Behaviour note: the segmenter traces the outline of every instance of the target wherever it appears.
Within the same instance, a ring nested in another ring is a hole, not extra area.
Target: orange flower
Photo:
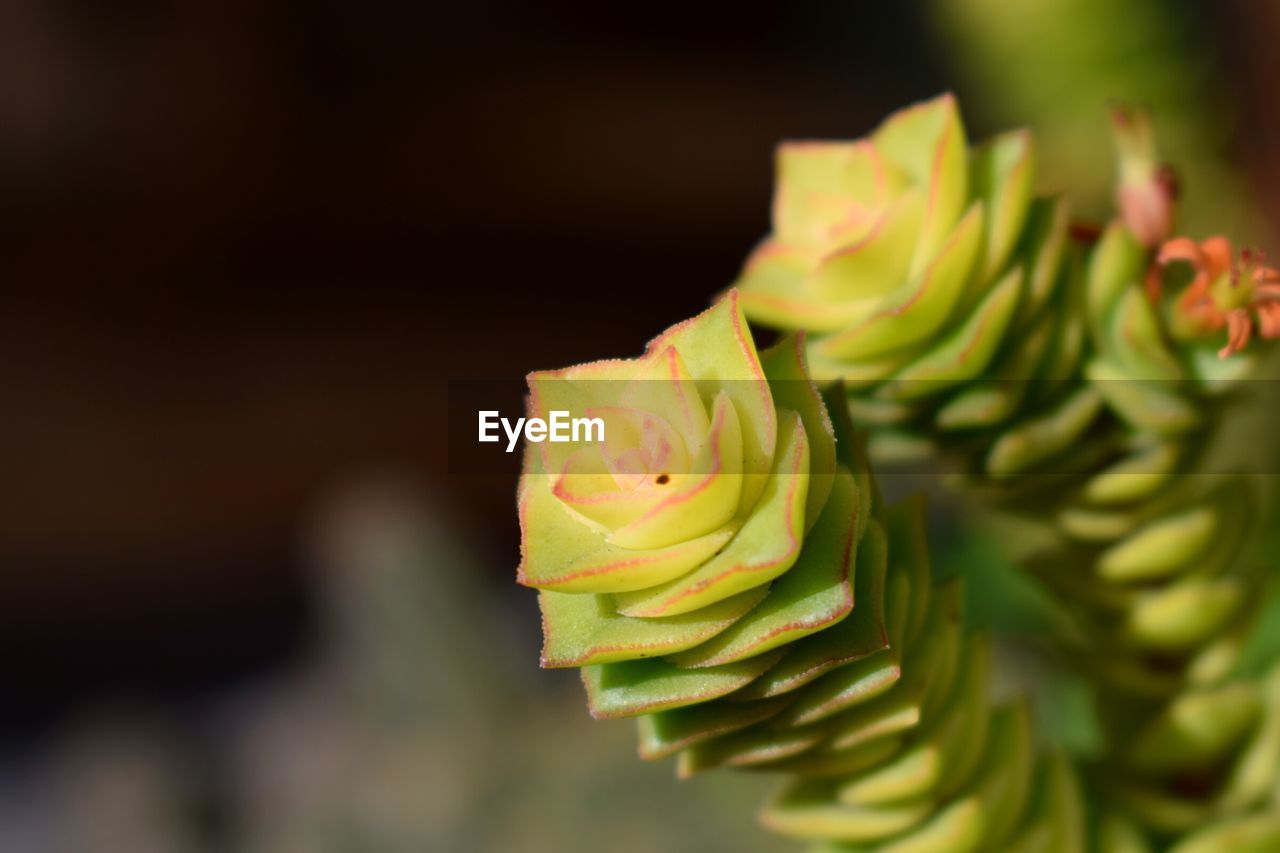
[[[1204,334],[1227,327],[1227,344],[1217,353],[1223,359],[1245,348],[1253,335],[1255,316],[1259,335],[1265,338],[1280,338],[1280,271],[1264,265],[1265,258],[1261,252],[1248,249],[1242,251],[1237,260],[1227,237],[1216,236],[1199,243],[1183,236],[1162,244],[1147,284],[1150,295],[1155,299],[1160,293],[1160,271],[1171,262],[1189,263],[1195,274],[1192,281],[1178,298],[1176,308]]]

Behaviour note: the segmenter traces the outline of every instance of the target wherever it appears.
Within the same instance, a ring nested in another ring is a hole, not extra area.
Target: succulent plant
[[[957,456],[970,480],[1051,529],[1056,541],[1028,563],[1077,617],[1077,630],[1063,645],[1097,682],[1112,752],[1093,778],[1133,837],[1175,837],[1215,820],[1272,832],[1280,749],[1272,684],[1237,675],[1234,667],[1265,577],[1248,559],[1255,505],[1247,478],[1206,475],[1206,445],[1251,359],[1239,353],[1255,330],[1262,338],[1280,335],[1280,278],[1254,252],[1235,258],[1226,239],[1171,239],[1174,199],[1142,115],[1120,110],[1115,115],[1121,161],[1118,218],[1096,235],[1070,229],[1062,201],[1031,196],[1031,138],[1011,133],[968,152],[953,98],[944,97],[898,112],[863,141],[785,144],[779,149],[773,232],[748,260],[738,283],[747,316],[768,326],[813,332],[808,349],[817,375],[851,384],[850,408],[873,428],[872,457],[881,461]],[[1190,264],[1180,283],[1174,266]]]
[[[608,361],[530,375],[530,411],[539,416],[554,410],[606,419],[605,442],[539,446],[529,451],[518,494],[523,542],[519,582],[538,588],[544,633],[543,666],[581,668],[591,714],[597,718],[639,717],[639,753],[650,760],[675,755],[680,776],[721,766],[785,774],[789,780],[762,813],[765,824],[783,834],[819,842],[821,850],[1082,850],[1084,823],[1074,769],[1062,754],[1038,751],[1024,701],[993,705],[987,690],[989,663],[986,639],[962,626],[960,581],[933,583],[920,500],[885,506],[848,416],[839,384],[820,393],[809,378],[802,336],[790,336],[758,354],[734,291],[706,312],[659,335],[639,359]]]
[[[737,283],[711,310],[657,337],[642,357],[530,375],[530,410],[602,417],[612,438],[595,447],[543,447],[529,454],[520,490],[523,548],[520,582],[541,589],[545,666],[581,666],[595,717],[640,716],[640,754],[651,759],[675,754],[682,776],[721,765],[790,775],[762,817],[776,831],[820,842],[820,849],[987,849],[1144,851],[1161,842],[1182,851],[1270,848],[1280,830],[1280,666],[1262,677],[1237,667],[1267,576],[1250,558],[1258,498],[1248,477],[1211,474],[1208,445],[1253,361],[1243,351],[1252,337],[1280,337],[1280,276],[1255,252],[1235,256],[1226,238],[1174,238],[1176,196],[1142,113],[1113,113],[1121,161],[1116,220],[1099,230],[1071,225],[1064,200],[1034,196],[1032,136],[1016,131],[970,150],[953,97],[943,96],[896,113],[862,141],[786,143],[780,147],[772,233],[750,256]],[[961,628],[959,582],[933,583],[918,500],[885,506],[852,420],[869,427],[872,460],[956,458],[970,487],[1046,527],[1050,542],[1025,563],[1072,616],[1059,649],[1094,681],[1107,746],[1083,768],[1090,796],[1081,795],[1070,759],[1035,747],[1025,704],[989,702],[986,639]],[[744,318],[788,332],[778,345],[757,354]]]

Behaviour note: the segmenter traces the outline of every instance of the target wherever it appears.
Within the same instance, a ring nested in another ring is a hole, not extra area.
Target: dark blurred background
[[[763,848],[731,783],[666,792],[669,768],[566,771],[562,751],[601,742],[608,769],[634,764],[622,723],[592,735],[572,678],[536,673],[535,600],[512,583],[518,543],[513,476],[451,473],[444,412],[449,379],[518,380],[527,370],[637,352],[653,333],[703,307],[767,227],[772,148],[781,137],[859,136],[894,107],[948,89],[958,90],[973,137],[1016,123],[1041,131],[1049,179],[1074,187],[1059,128],[1081,128],[1093,145],[1081,209],[1097,206],[1111,180],[1105,98],[1131,96],[1162,107],[1196,192],[1274,249],[1267,221],[1280,212],[1278,5],[1270,2],[1044,3],[1051,44],[994,25],[1024,4],[998,2],[738,4],[465,3],[5,0],[0,6],[0,361],[0,850],[70,850],[112,828],[106,849],[570,849],[576,820],[624,820],[599,803],[554,818],[510,777],[516,764],[552,798],[586,791],[588,778],[653,788],[656,807],[711,809],[710,837],[683,835],[688,850]],[[325,824],[355,778],[375,792],[348,847],[298,827]],[[501,760],[449,753],[444,720],[507,728]],[[405,736],[422,754],[383,734],[423,708],[449,708]],[[647,826],[632,849],[684,849]],[[478,829],[487,815],[523,828],[509,837]],[[506,716],[466,713],[503,696]],[[1040,61],[1066,74],[1034,86]],[[417,570],[386,570],[388,548]],[[1083,29],[1079,39],[1057,27],[1054,15]],[[367,679],[388,658],[395,677]],[[468,772],[488,779],[463,797]],[[366,758],[394,754],[394,772]],[[460,768],[492,759],[499,772]]]

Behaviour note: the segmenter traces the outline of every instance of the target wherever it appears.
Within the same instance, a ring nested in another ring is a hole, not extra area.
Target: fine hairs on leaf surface
[[[1035,139],[1022,130],[970,147],[955,98],[946,95],[897,112],[861,141],[783,143],[778,154],[772,231],[747,259],[739,280],[706,311],[656,337],[640,357],[530,374],[530,413],[610,411],[625,438],[593,445],[529,446],[518,496],[522,533],[521,583],[541,590],[545,666],[580,666],[593,717],[639,717],[639,753],[649,760],[673,756],[681,777],[720,767],[777,774],[783,782],[760,816],[767,828],[830,850],[1213,850],[1224,844],[1262,850],[1280,838],[1280,669],[1260,678],[1237,668],[1267,574],[1249,558],[1259,501],[1246,477],[1206,476],[1201,462],[1225,405],[1250,367],[1249,338],[1280,336],[1279,276],[1252,253],[1236,258],[1223,237],[1197,242],[1171,234],[1176,205],[1159,168],[1145,115],[1116,111],[1123,188],[1116,219],[1085,240],[1072,230],[1067,199],[1035,197]],[[990,638],[963,625],[963,580],[934,580],[921,500],[885,503],[871,466],[945,459],[963,471],[955,486],[1044,527],[1046,545],[1021,566],[1072,621],[1056,642],[1060,659],[1094,685],[1105,743],[1101,756],[1077,760],[1051,745],[1023,697],[993,699]],[[774,347],[758,352],[747,321],[786,333]]]

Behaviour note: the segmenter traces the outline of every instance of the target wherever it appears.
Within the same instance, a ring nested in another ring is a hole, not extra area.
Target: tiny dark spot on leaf
[[[670,477],[668,473],[664,473],[659,475],[656,479],[656,483],[659,485],[665,485],[670,481]]]

